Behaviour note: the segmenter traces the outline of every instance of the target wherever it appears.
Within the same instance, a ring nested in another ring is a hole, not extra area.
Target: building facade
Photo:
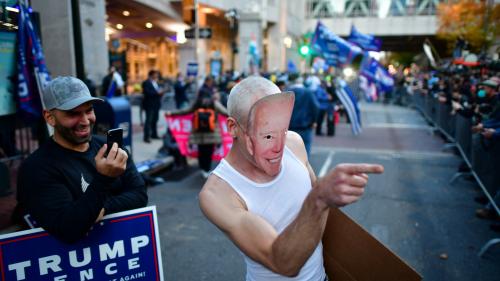
[[[173,77],[178,72],[186,73],[188,63],[197,62],[200,76],[215,72],[213,61],[219,61],[220,72],[233,69],[239,72],[274,71],[285,70],[289,61],[297,65],[303,65],[304,61],[299,55],[298,49],[303,35],[313,30],[319,19],[339,36],[347,36],[354,24],[359,31],[382,37],[388,49],[392,44],[413,45],[418,41],[398,43],[405,37],[424,38],[435,35],[437,28],[436,10],[440,0],[231,0],[133,0],[129,1],[115,0],[38,0],[32,2],[34,10],[40,13],[41,30],[48,66],[54,75],[86,75],[99,84],[106,73],[109,64],[116,64],[131,85],[145,79],[149,69],[157,69],[164,75]],[[195,9],[200,30],[210,28],[211,37],[197,39],[187,38],[195,23]]]

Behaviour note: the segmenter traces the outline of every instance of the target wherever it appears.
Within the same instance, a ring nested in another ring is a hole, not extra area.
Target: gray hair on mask
[[[279,88],[271,81],[259,76],[252,76],[243,80],[233,87],[229,95],[227,106],[229,116],[235,118],[237,122],[243,126],[247,126],[249,112],[253,104],[263,97],[281,92]]]

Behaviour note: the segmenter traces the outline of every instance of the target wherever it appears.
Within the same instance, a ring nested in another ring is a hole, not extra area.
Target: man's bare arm
[[[319,243],[323,233],[327,217],[329,207],[341,206],[357,200],[362,193],[367,180],[366,173],[373,171],[379,172],[375,166],[382,169],[380,165],[357,164],[347,164],[333,170],[323,178],[316,181],[314,173],[307,160],[307,156],[301,139],[294,133],[290,134],[291,143],[287,139],[287,146],[303,161],[310,173],[313,188],[306,198],[296,219],[280,234],[264,219],[248,211],[244,203],[230,186],[223,180],[213,175],[208,180],[200,194],[200,207],[209,220],[217,226],[248,256],[276,273],[287,276],[296,276]]]
[[[276,273],[287,276],[295,276],[316,247],[322,232],[321,221],[326,219],[326,213],[319,210],[316,206],[306,203],[305,202],[297,218],[279,235],[272,225],[259,216],[249,212],[233,190],[222,180],[215,176],[211,176],[200,193],[200,206],[204,214],[218,227],[248,256]]]

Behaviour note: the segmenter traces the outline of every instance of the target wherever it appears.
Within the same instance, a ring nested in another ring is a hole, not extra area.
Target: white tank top
[[[311,189],[311,180],[307,169],[303,163],[285,146],[284,152],[281,165],[281,170],[277,177],[271,181],[266,183],[257,183],[242,175],[223,159],[213,172],[217,176],[227,182],[238,194],[244,201],[249,211],[263,218],[268,222],[280,233],[295,219],[299,212],[306,197]],[[281,280],[322,281],[326,276],[323,266],[322,243],[320,242],[297,276],[293,278],[289,278],[275,273],[243,254],[247,268],[246,281]]]

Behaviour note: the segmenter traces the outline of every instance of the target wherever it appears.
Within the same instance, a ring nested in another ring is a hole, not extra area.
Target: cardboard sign
[[[0,235],[0,281],[28,280],[32,281],[95,280],[117,281],[128,280],[152,280],[163,281],[163,276],[156,210],[154,206],[114,214],[107,216],[93,227],[86,237],[74,244],[67,244],[58,240],[40,228]]]
[[[412,268],[355,222],[337,208],[331,208],[323,237],[323,253],[325,269],[330,280],[341,281],[371,281],[375,280],[394,281],[415,281],[422,280],[422,277]]]
[[[195,158],[198,156],[197,145],[189,144],[189,136],[192,131],[192,124],[193,114],[191,114],[172,116],[166,116],[167,124],[177,144],[182,155]],[[211,158],[215,161],[219,161],[227,155],[232,145],[232,138],[227,129],[227,117],[221,114],[217,114],[219,130],[221,135],[222,144],[217,146]]]

